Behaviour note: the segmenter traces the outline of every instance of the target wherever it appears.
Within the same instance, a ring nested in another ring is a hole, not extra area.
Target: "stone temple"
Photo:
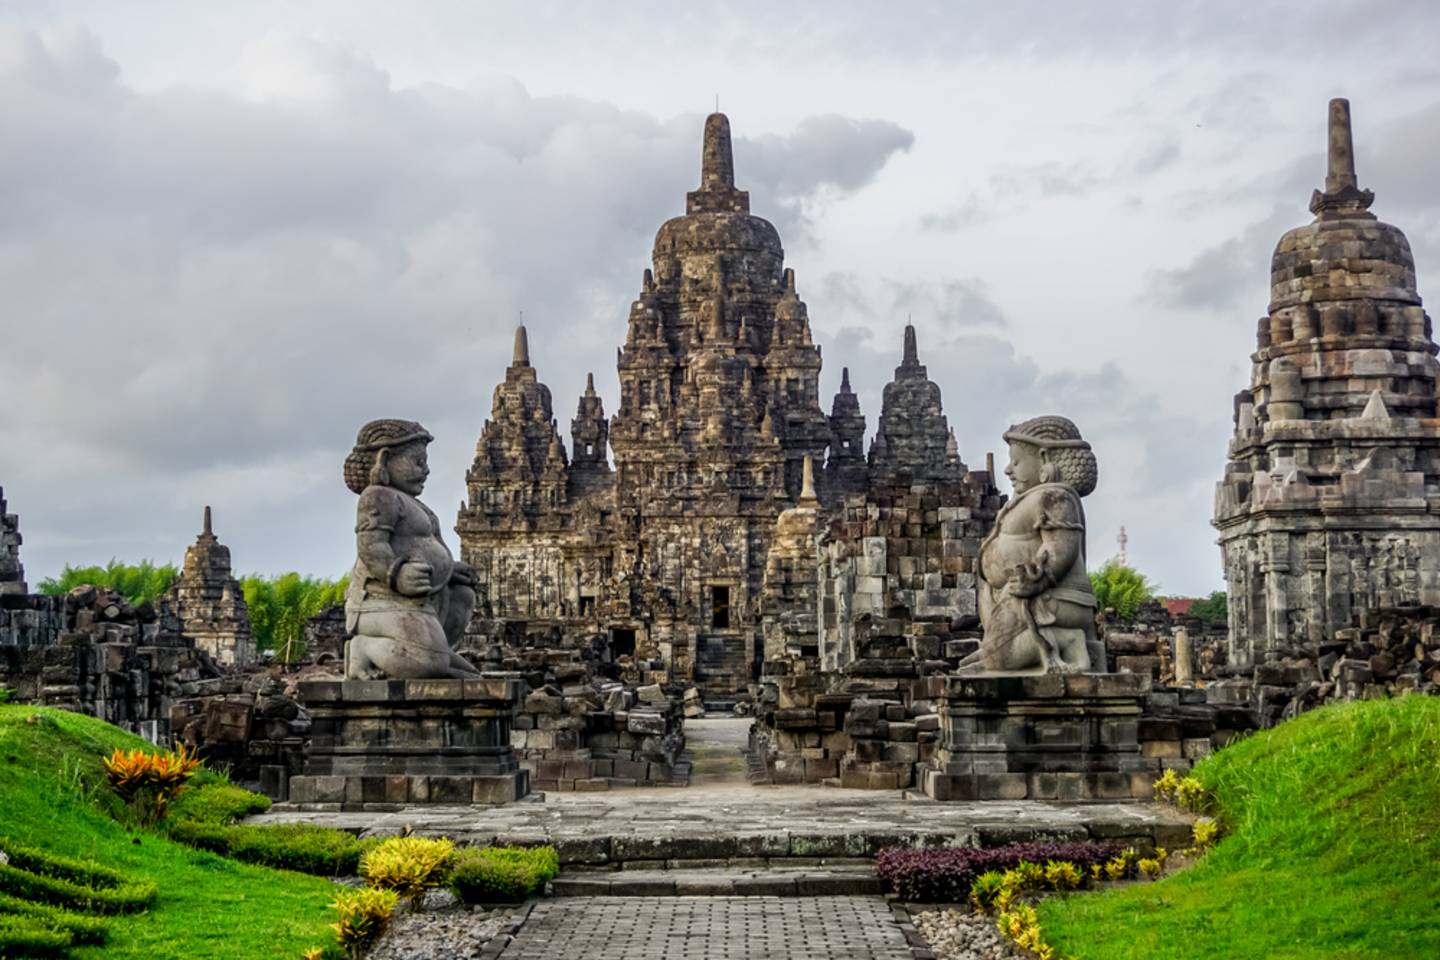
[[[170,588],[167,598],[183,625],[184,633],[219,664],[224,666],[245,667],[256,659],[256,650],[247,607],[239,581],[233,576],[230,549],[219,541],[213,532],[211,507],[205,506],[202,531],[186,551],[181,575]]]
[[[1369,213],[1374,194],[1357,186],[1348,100],[1336,99],[1329,104],[1328,174],[1309,204],[1315,221],[1287,232],[1278,243],[1271,265],[1271,303],[1259,325],[1250,386],[1236,396],[1228,464],[1217,488],[1214,521],[1220,535],[1229,600],[1231,663],[1239,668],[1309,652],[1350,628],[1374,626],[1362,621],[1377,609],[1440,603],[1440,423],[1437,418],[1437,346],[1418,292],[1410,247],[1404,233]]]
[[[887,388],[876,440],[864,455],[865,419],[846,373],[827,417],[818,394],[822,356],[774,225],[750,213],[749,195],[736,187],[729,120],[718,112],[705,120],[700,186],[686,197],[686,212],[660,226],[617,362],[621,408],[608,420],[591,378],[571,423],[569,455],[558,429],[550,392],[536,375],[524,326],[517,330],[514,355],[480,436],[458,520],[462,559],[476,568],[480,597],[476,623],[503,624],[503,630],[601,636],[633,681],[695,682],[712,702],[743,697],[767,656],[764,623],[777,638],[782,612],[762,598],[778,518],[800,502],[808,458],[813,466],[813,497],[805,503],[837,513],[846,499],[860,497],[857,521],[863,527],[867,492],[921,480],[950,487],[957,512],[967,474],[941,408],[940,391],[921,366],[913,327],[905,331],[902,363]],[[770,564],[774,590],[810,607],[809,623],[787,622],[796,647],[815,657],[816,555],[797,565],[792,544],[784,563]],[[963,495],[977,507],[994,485],[972,476]],[[927,570],[921,549],[916,584],[929,572],[939,601],[942,559]],[[856,583],[843,577],[826,591],[844,596]],[[973,609],[973,582],[969,603],[945,603],[945,609]],[[792,567],[797,580],[780,585],[781,572]],[[886,560],[869,580],[883,586]]]

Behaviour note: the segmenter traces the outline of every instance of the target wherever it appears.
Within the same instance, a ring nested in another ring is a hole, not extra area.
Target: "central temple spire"
[[[1336,98],[1329,101],[1327,169],[1323,192],[1318,190],[1313,193],[1310,204],[1310,211],[1323,219],[1354,217],[1374,219],[1367,211],[1374,199],[1373,191],[1359,189],[1356,175],[1349,99]]]
[[[687,213],[749,213],[749,198],[747,192],[736,189],[731,133],[728,116],[716,111],[706,118],[703,135],[701,181],[698,189],[687,194]]]
[[[702,152],[702,172],[700,190],[730,190],[734,188],[734,167],[730,128],[727,116],[717,112],[710,114],[705,123]]]
[[[1349,103],[1347,99],[1338,98],[1330,100],[1329,107],[1327,175],[1325,185],[1326,192],[1337,193],[1343,189],[1357,187]]]
[[[527,331],[524,325],[520,323],[515,330],[512,362],[512,366],[529,366],[530,362]]]

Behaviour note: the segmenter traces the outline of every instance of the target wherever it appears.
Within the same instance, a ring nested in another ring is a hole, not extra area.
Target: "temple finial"
[[[702,167],[701,190],[734,190],[734,169],[730,127],[727,116],[717,111],[708,116],[705,123],[702,153]]]
[[[1342,98],[1336,98],[1329,101],[1328,140],[1328,159],[1325,189],[1327,193],[1336,193],[1347,187],[1357,187],[1349,100]]]
[[[785,268],[783,275],[783,291],[787,294],[796,294],[796,289],[795,274],[793,268]]]
[[[913,324],[907,323],[904,333],[904,344],[902,366],[910,367],[919,366],[916,332]]]
[[[802,472],[802,488],[799,499],[801,503],[812,502],[817,499],[814,487],[813,470],[813,460],[812,455],[806,454],[803,459]]]
[[[585,392],[586,397],[593,397],[595,394],[595,389],[594,385],[593,372],[587,372],[587,378]]]
[[[213,536],[212,525],[212,513],[210,505],[205,505],[203,513],[203,525],[202,536],[209,537]]]
[[[1356,174],[1349,99],[1335,98],[1329,101],[1327,168],[1323,191],[1314,191],[1310,204],[1311,212],[1322,218],[1373,218],[1366,212],[1373,201],[1373,191],[1359,189]]]
[[[840,389],[841,393],[847,393],[851,392],[851,388],[848,370],[848,366],[842,368],[842,381]]]
[[[512,362],[512,366],[529,366],[530,362],[527,332],[523,322],[516,327]]]

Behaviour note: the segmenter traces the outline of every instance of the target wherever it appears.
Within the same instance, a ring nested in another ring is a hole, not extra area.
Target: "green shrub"
[[[292,572],[268,577],[252,574],[240,578],[243,595],[249,611],[253,636],[258,650],[274,650],[281,661],[292,662],[305,652],[304,631],[306,620],[332,605],[343,604],[349,576],[334,580],[311,577]]]
[[[180,574],[180,570],[173,564],[156,565],[148,559],[136,564],[124,564],[113,558],[104,566],[75,567],[68,564],[63,567],[60,577],[43,579],[38,587],[40,594],[63,595],[82,584],[113,589],[135,606],[153,602],[166,593]]]
[[[449,840],[406,836],[386,839],[361,857],[359,872],[369,886],[394,890],[401,896],[412,897],[429,887],[438,886],[445,882],[446,872],[454,853],[454,843]]]
[[[217,825],[229,825],[246,816],[265,812],[271,807],[271,800],[263,795],[223,782],[206,782],[187,792],[171,809],[170,818],[171,824],[183,821]]]
[[[340,892],[331,906],[338,912],[338,922],[332,925],[339,943],[349,956],[358,957],[381,933],[392,917],[399,898],[395,891],[375,888],[362,888]]]
[[[1089,574],[1099,610],[1113,609],[1119,618],[1125,621],[1131,620],[1140,606],[1154,598],[1154,588],[1147,578],[1132,568],[1121,564],[1114,557],[1104,563],[1099,569]]]
[[[170,837],[180,842],[245,862],[323,876],[353,875],[358,872],[361,856],[379,843],[375,840],[361,840],[346,832],[307,824],[284,824],[261,826],[215,824],[181,820],[170,827]]]
[[[69,933],[49,926],[42,920],[30,916],[7,915],[0,912],[0,957],[65,957],[74,940]]]
[[[989,870],[976,877],[972,884],[969,897],[972,904],[978,911],[987,912],[993,907],[1003,885],[1003,876],[1000,871]]]
[[[510,847],[467,848],[456,854],[450,876],[450,888],[465,903],[519,900],[531,895],[559,873],[558,854],[552,846],[530,848]]]
[[[1061,891],[1077,889],[1084,882],[1084,874],[1076,865],[1068,861],[1058,861],[1052,860],[1047,862],[1044,869],[1046,885],[1052,890]]]
[[[60,909],[52,906],[0,894],[0,916],[12,916],[17,915],[34,920],[49,928],[67,933],[75,944],[101,944],[107,939],[110,925],[103,919]],[[7,955],[0,949],[0,956]]]
[[[55,856],[0,837],[0,847],[9,857],[9,864],[0,864],[0,892],[23,900],[36,901],[83,912],[112,913],[134,912],[149,906],[156,896],[156,886],[148,881],[136,881],[96,863]]]

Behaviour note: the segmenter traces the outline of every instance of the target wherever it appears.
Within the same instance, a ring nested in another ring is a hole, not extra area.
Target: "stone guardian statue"
[[[479,673],[451,647],[463,635],[475,603],[475,580],[472,568],[454,558],[442,540],[438,517],[418,499],[428,475],[427,447],[433,438],[418,422],[384,418],[363,425],[343,468],[346,485],[359,496],[356,525],[357,557],[346,595],[346,677],[352,679],[405,679],[478,677]]]
[[[1011,427],[1004,435],[1011,457],[1006,471],[1015,493],[998,514],[993,530],[981,543],[979,559],[979,610],[984,632],[980,648],[960,664],[960,673],[1022,674],[1104,672],[1104,651],[1096,636],[1094,619],[1096,603],[1085,562],[1085,521],[1081,498],[1095,490],[1098,474],[1095,456],[1070,419],[1045,415]]]

